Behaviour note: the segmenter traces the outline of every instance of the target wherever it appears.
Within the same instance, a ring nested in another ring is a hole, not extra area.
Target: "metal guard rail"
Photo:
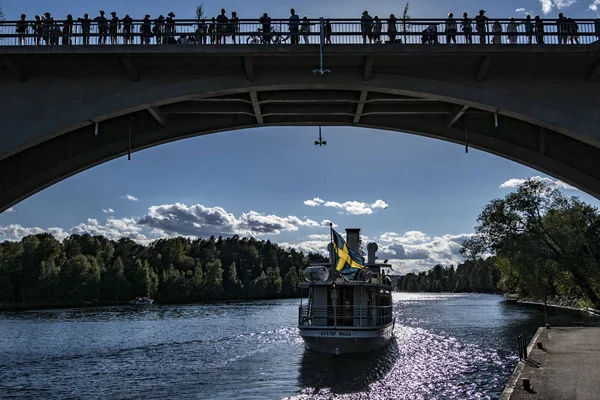
[[[300,326],[312,326],[314,319],[328,320],[326,325],[319,324],[318,326],[334,326],[334,320],[338,326],[382,326],[392,322],[393,318],[392,312],[394,306],[379,306],[357,307],[350,305],[339,305],[335,307],[335,313],[333,306],[315,306],[299,305],[299,311],[298,322]]]
[[[318,44],[347,44],[380,43],[422,44],[451,43],[453,35],[458,44],[472,43],[477,45],[481,39],[484,43],[503,44],[528,44],[535,43],[552,44],[571,43],[588,44],[600,39],[600,19],[579,19],[567,22],[559,22],[555,19],[542,19],[539,32],[535,20],[531,18],[531,25],[525,24],[526,19],[489,19],[485,25],[485,31],[478,32],[475,20],[471,18],[471,32],[461,31],[462,18],[454,18],[457,32],[446,32],[447,19],[412,19],[404,21],[400,18],[396,20],[395,30],[387,31],[390,26],[387,18],[382,18],[381,32],[368,28],[364,30],[360,19],[309,19],[305,23],[311,31],[302,31],[303,21],[299,22],[299,33],[293,34],[289,33],[289,19],[271,19],[267,26],[256,19],[240,19],[237,23],[217,24],[206,18],[205,25],[197,20],[184,19],[176,20],[171,24],[164,23],[156,24],[156,20],[132,20],[130,28],[125,29],[122,20],[113,25],[109,19],[100,28],[96,21],[90,20],[89,32],[84,32],[82,22],[77,19],[69,20],[25,21],[26,32],[18,32],[19,21],[4,21],[0,23],[0,46],[53,45],[93,45],[97,44],[116,45],[161,44],[216,44],[221,43],[254,44],[270,43],[281,44],[291,43],[293,35],[299,43]],[[496,21],[500,24],[501,32],[494,32],[493,28]],[[435,31],[426,31],[433,26],[437,27]],[[512,29],[506,29],[512,24],[517,24]],[[327,20],[331,29],[325,29]]]

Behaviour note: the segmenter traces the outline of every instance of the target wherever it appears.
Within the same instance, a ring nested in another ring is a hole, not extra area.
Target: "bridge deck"
[[[199,76],[247,73],[250,66],[253,73],[260,73],[261,69],[287,74],[309,73],[319,66],[319,45],[292,46],[286,45],[236,45],[202,46],[195,45],[103,46],[87,46],[0,46],[0,79],[13,76],[20,80],[46,76],[87,76],[91,73],[99,76],[131,74],[133,68],[137,77],[143,79],[144,74],[159,74],[184,73]],[[323,52],[324,67],[334,71],[353,69],[370,74],[376,73],[442,77],[446,76],[475,78],[479,80],[489,77],[579,77],[583,79],[598,75],[598,56],[591,45],[543,45],[521,46],[485,45],[395,45],[367,46],[360,44],[326,45]]]

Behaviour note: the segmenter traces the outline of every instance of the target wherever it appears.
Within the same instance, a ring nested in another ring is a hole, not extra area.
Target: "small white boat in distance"
[[[150,305],[153,303],[153,299],[148,297],[136,297],[136,298],[129,302],[129,304],[134,305]]]
[[[387,264],[377,264],[375,254],[378,248],[375,243],[368,243],[368,262],[365,264],[360,251],[360,236],[359,229],[347,229],[347,245],[338,233],[332,230],[332,243],[328,246],[330,253],[330,262],[312,265],[305,270],[305,281],[300,286],[308,289],[308,303],[300,304],[298,320],[299,333],[305,343],[306,348],[317,352],[335,354],[369,352],[386,346],[392,339],[395,321],[393,314],[391,281],[380,268],[391,266]]]

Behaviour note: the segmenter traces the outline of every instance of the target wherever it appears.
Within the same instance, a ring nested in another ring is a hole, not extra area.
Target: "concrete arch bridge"
[[[319,66],[319,45],[289,46],[268,45],[186,46],[0,46],[0,121],[0,211],[67,177],[120,156],[168,142],[216,132],[265,126],[300,125],[337,125],[365,127],[411,133],[465,145],[510,159],[555,177],[600,198],[600,42],[582,45],[526,46],[374,45],[339,45],[324,48],[324,65],[332,73],[312,74]]]

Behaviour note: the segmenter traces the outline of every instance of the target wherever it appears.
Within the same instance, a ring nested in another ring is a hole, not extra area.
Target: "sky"
[[[323,137],[329,143],[323,147],[313,146],[318,134],[318,127],[269,127],[219,133],[162,145],[133,154],[131,161],[123,157],[95,167],[56,184],[25,200],[0,215],[0,240],[18,240],[26,235],[48,231],[60,239],[74,233],[101,234],[113,239],[125,236],[145,244],[156,238],[179,236],[202,237],[234,234],[250,235],[304,251],[324,252],[329,238],[328,223],[333,222],[340,233],[346,228],[361,228],[364,243],[375,240],[380,246],[380,259],[388,258],[396,271],[424,270],[438,263],[446,265],[460,263],[460,243],[473,234],[477,216],[490,200],[504,196],[526,178],[536,177],[597,207],[600,201],[563,183],[519,164],[473,149],[466,153],[463,146],[408,134],[349,127],[323,127]],[[538,0],[494,2],[454,1],[449,8],[446,1],[434,0],[411,3],[410,14],[415,18],[440,18],[450,11],[475,13],[483,7],[489,15],[518,16],[525,12],[553,17],[558,11],[575,18],[594,18],[599,10],[594,10],[593,0]],[[31,0],[13,1],[0,0],[7,19],[17,19],[22,12],[30,16],[50,11],[56,18],[71,13],[75,17],[87,12],[94,16],[99,8],[141,18],[146,12],[154,16],[172,11],[180,18],[193,18],[196,2],[181,0],[167,9],[162,2],[153,0],[117,1],[56,1],[51,3]],[[206,15],[216,15],[221,7],[237,11],[241,18],[255,17],[265,9],[273,18],[287,16],[289,8],[295,7],[300,15],[340,17],[357,17],[367,4],[354,1],[306,1],[300,5],[282,1],[274,5],[259,0],[251,3],[235,1],[225,3],[205,2]],[[401,2],[381,1],[367,7],[372,15],[401,14]]]

